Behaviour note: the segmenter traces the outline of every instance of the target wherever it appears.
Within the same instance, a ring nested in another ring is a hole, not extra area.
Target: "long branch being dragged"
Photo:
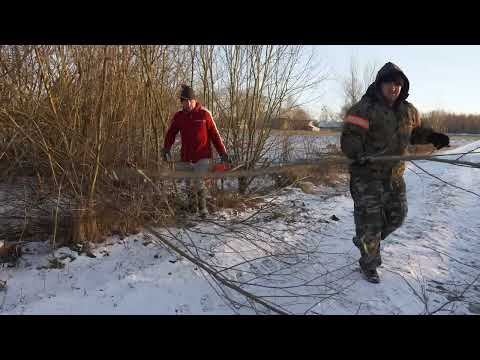
[[[235,285],[230,282],[220,274],[211,269],[203,263],[195,259],[167,240],[159,233],[147,225],[145,228],[152,234],[161,242],[169,248],[174,251],[181,256],[184,257],[193,263],[201,268],[218,281],[231,289],[236,291],[250,300],[262,305],[277,314],[284,315],[288,315],[288,313],[268,303],[249,292]]]
[[[290,163],[283,163],[255,169],[227,171],[221,172],[206,172],[198,173],[164,170],[149,174],[149,178],[164,179],[206,178],[250,177],[271,174],[289,172],[295,170],[314,168],[331,165],[351,164],[353,161],[345,157],[337,156],[330,156],[319,159],[305,160],[300,160]],[[443,154],[441,155],[435,155],[421,156],[417,155],[395,156],[384,156],[366,157],[366,160],[373,162],[388,161],[403,161],[424,160],[445,163],[455,165],[466,166],[474,168],[480,168],[480,163],[447,159],[441,159],[440,156],[450,156],[459,154]],[[145,176],[145,171],[134,167],[139,174]]]

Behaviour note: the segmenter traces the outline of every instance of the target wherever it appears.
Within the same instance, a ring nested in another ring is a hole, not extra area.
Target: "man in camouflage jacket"
[[[379,280],[376,268],[381,265],[380,242],[402,225],[407,213],[407,204],[405,184],[403,177],[405,166],[403,161],[386,161],[369,162],[367,156],[405,155],[409,144],[424,144],[431,143],[438,149],[449,145],[449,136],[434,132],[431,128],[422,127],[417,109],[407,101],[409,86],[409,80],[398,66],[390,62],[380,69],[373,84],[371,84],[360,101],[352,106],[346,114],[341,139],[341,147],[346,156],[355,161],[350,166],[350,189],[354,204],[354,216],[356,231],[353,241],[360,251],[360,268],[368,281],[378,284]]]

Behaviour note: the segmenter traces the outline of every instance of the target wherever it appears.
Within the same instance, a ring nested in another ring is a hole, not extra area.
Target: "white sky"
[[[301,101],[308,101],[307,109],[311,111],[315,119],[324,104],[334,111],[339,111],[342,104],[342,91],[339,79],[348,72],[351,58],[355,58],[361,70],[368,63],[376,63],[379,68],[388,61],[395,63],[404,71],[410,81],[410,95],[408,99],[422,112],[441,109],[459,113],[480,113],[480,45],[329,45],[315,45],[310,47],[314,49],[316,59],[322,63],[324,70],[328,70],[329,80],[325,82],[317,89],[304,96]]]

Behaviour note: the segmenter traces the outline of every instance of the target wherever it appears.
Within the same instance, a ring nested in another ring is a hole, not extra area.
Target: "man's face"
[[[402,88],[400,83],[397,81],[391,81],[387,82],[382,82],[381,87],[382,94],[383,96],[389,104],[393,104],[398,98],[400,94]]]
[[[194,99],[188,100],[190,99],[181,99],[182,107],[183,105],[183,110],[188,112],[192,111],[195,107],[196,103],[196,100]]]

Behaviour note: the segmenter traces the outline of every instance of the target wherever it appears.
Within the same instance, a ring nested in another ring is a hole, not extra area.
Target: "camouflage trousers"
[[[189,210],[195,214],[199,209],[202,214],[207,212],[206,200],[207,194],[207,190],[204,178],[199,178],[189,179],[185,179],[186,186],[186,190]],[[201,159],[195,163],[185,162],[178,163],[175,170],[182,171],[187,171],[197,173],[208,172],[210,164],[210,159]]]
[[[363,269],[374,269],[381,265],[380,242],[403,224],[408,211],[405,183],[402,176],[391,176],[379,179],[351,174],[350,183],[350,190],[354,203],[354,215],[356,234],[353,240],[354,244],[359,248],[361,256],[359,261],[360,265]]]

